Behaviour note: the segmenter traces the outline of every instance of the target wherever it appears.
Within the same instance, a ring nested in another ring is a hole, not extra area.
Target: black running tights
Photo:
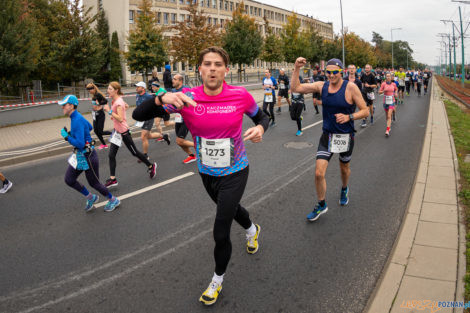
[[[245,229],[249,229],[252,224],[247,210],[240,205],[240,201],[244,192],[247,182],[249,170],[247,166],[245,169],[229,175],[218,177],[200,173],[204,186],[210,197],[217,205],[217,211],[213,231],[213,235],[215,242],[214,256],[216,265],[215,272],[219,276],[225,273],[228,264],[231,256],[232,247],[230,237],[230,232],[233,219]]]
[[[274,121],[275,120],[274,111],[274,102],[263,102],[263,112],[267,115],[268,115],[270,120]],[[269,113],[268,110],[268,105],[269,107]]]
[[[133,156],[137,157],[140,160],[149,167],[152,165],[144,154],[137,149],[130,133],[128,131],[121,134],[122,138],[122,141],[126,146]],[[115,176],[116,168],[116,155],[120,147],[112,143],[109,152],[110,176]]]
[[[93,120],[93,127],[94,131],[101,143],[101,144],[106,145],[106,143],[103,138],[103,135],[109,135],[112,133],[108,131],[103,131],[106,117],[105,118],[105,114],[102,109],[95,112],[95,120]]]

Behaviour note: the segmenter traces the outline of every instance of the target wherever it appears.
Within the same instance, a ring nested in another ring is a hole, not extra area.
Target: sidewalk
[[[455,149],[444,105],[440,98],[441,90],[435,80],[432,86],[431,100],[426,133],[419,169],[403,223],[387,264],[365,311],[369,313],[398,312],[463,312],[463,308],[458,309],[438,307],[438,301],[463,301],[465,267],[466,261],[465,226],[457,199],[459,173]]]

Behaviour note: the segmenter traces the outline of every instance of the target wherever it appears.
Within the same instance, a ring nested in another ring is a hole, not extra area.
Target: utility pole
[[[462,55],[462,67],[461,74],[462,72],[461,79],[461,83],[463,87],[465,83],[465,69],[464,50],[464,34],[463,27],[461,9],[459,5],[460,28],[462,30],[460,31],[461,35],[461,39]]]
[[[447,65],[447,46],[449,49],[449,59],[448,68],[449,74],[451,71],[451,67],[452,63],[451,56],[451,48],[450,39],[450,35],[446,33],[441,33],[437,35],[442,38],[442,39],[445,46],[445,54],[446,62],[445,62]],[[444,37],[447,37],[448,39],[448,46],[444,40]],[[446,75],[447,73],[447,68],[446,70]]]

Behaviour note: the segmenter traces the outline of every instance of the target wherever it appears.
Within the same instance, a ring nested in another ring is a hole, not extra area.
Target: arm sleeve
[[[134,110],[132,114],[132,118],[137,121],[146,121],[156,117],[163,117],[167,113],[163,107],[164,106],[158,105],[158,107],[155,103],[155,99],[153,96],[150,100],[150,98],[145,100]]]
[[[269,119],[267,115],[261,110],[260,110],[258,106],[256,108],[256,112],[251,116],[249,115],[250,119],[251,118],[255,125],[261,125],[265,131],[268,129],[269,125]]]

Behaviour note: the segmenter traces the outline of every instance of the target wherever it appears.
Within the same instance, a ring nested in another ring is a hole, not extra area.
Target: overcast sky
[[[414,59],[427,64],[434,65],[438,63],[437,59],[440,53],[437,33],[452,32],[450,24],[446,26],[440,19],[459,21],[458,5],[461,6],[464,23],[464,31],[470,19],[470,4],[455,3],[450,0],[394,0],[390,1],[378,0],[342,0],[344,26],[350,31],[354,32],[367,41],[372,41],[372,30],[378,33],[386,40],[391,40],[391,28],[402,28],[402,30],[393,30],[393,39],[407,41],[411,44]],[[325,22],[332,22],[335,33],[341,33],[341,21],[340,0],[259,0],[257,1],[311,16]],[[470,62],[470,39],[466,39],[465,44],[466,49],[465,56],[465,64]],[[457,61],[461,63],[461,47],[460,42],[457,47]],[[470,27],[466,34],[470,36]]]

